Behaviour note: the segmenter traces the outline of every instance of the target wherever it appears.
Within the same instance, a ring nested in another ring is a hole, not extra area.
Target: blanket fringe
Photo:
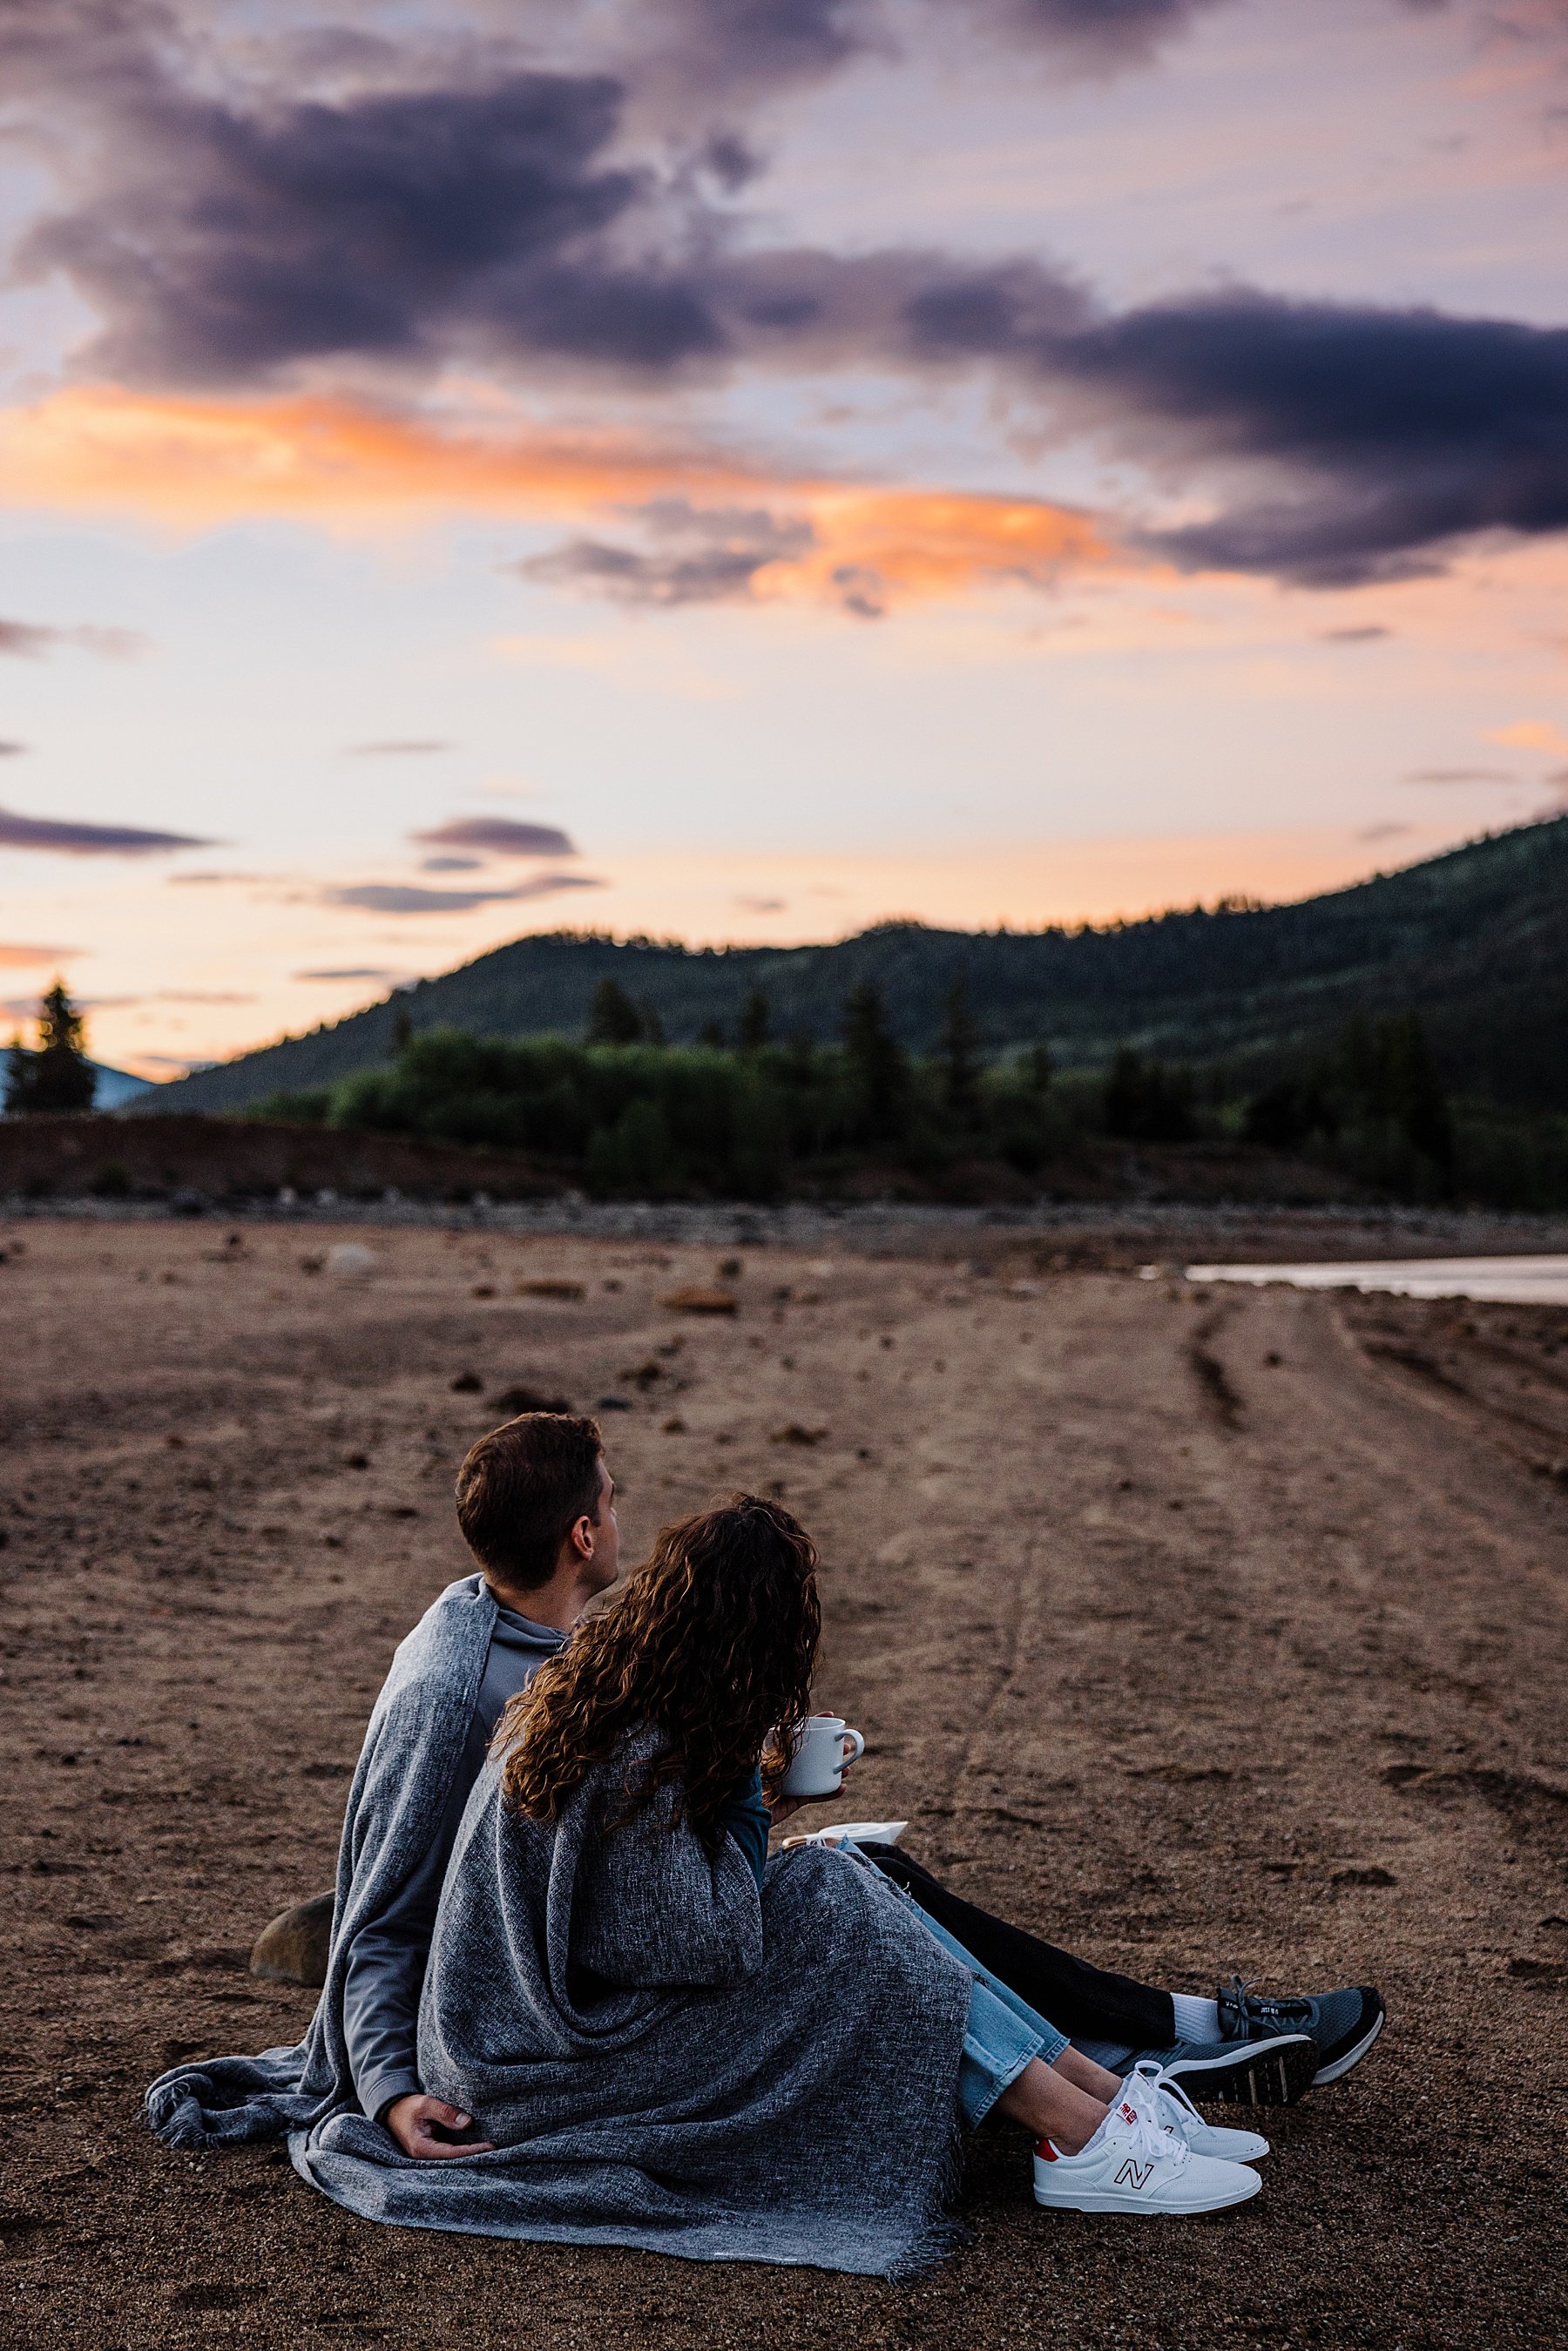
[[[963,2134],[958,2122],[955,2100],[954,2120],[931,2186],[926,2216],[886,2274],[893,2281],[904,2281],[926,2273],[972,2242],[972,2231],[950,2210],[960,2191],[965,2160]]]

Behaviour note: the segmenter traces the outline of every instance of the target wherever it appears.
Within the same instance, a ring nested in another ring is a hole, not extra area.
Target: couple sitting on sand
[[[800,1845],[769,1859],[768,1831],[797,1807],[777,1792],[783,1762],[808,1719],[819,1625],[813,1545],[779,1504],[746,1496],[667,1531],[612,1604],[583,1616],[618,1574],[613,1488],[591,1420],[531,1413],[476,1444],[457,1479],[458,1519],[481,1572],[448,1587],[400,1647],[373,1712],[347,1803],[326,1986],[300,2045],[174,2068],[148,2093],[152,2125],[169,2145],[189,2148],[287,2134],[296,2168],[336,2201],[371,2219],[452,2230],[898,2275],[941,2252],[959,2133],[995,2111],[1031,2134],[1038,2201],[1088,2211],[1198,2213],[1256,2193],[1264,2139],[1203,2122],[1190,2098],[1284,2104],[1356,2064],[1381,2027],[1382,2001],[1367,1990],[1263,2001],[1235,1982],[1212,2001],[1161,1992],[1098,1970],[964,1902],[895,1847]]]

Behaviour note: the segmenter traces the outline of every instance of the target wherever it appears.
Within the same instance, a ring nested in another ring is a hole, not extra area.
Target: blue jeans
[[[967,1969],[973,1980],[958,2078],[958,2100],[963,2120],[968,2128],[976,2129],[999,2096],[1035,2057],[1051,2064],[1070,2044],[1068,2039],[1026,2004],[1020,1997],[978,1964],[969,1952],[906,1895],[933,1937]]]

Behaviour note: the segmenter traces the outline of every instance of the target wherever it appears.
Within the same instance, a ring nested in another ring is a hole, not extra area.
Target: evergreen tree
[[[413,1040],[413,1031],[412,1017],[405,997],[401,992],[393,1009],[392,1023],[392,1041],[395,1054],[400,1057],[407,1050]]]
[[[1042,1043],[1038,1043],[1029,1049],[1024,1058],[1024,1070],[1030,1083],[1036,1092],[1042,1094],[1049,1091],[1055,1074],[1053,1060],[1049,1047]]]
[[[956,1118],[972,1122],[979,1105],[980,1032],[970,1010],[967,979],[961,971],[954,975],[947,990],[946,1016],[937,1048],[946,1107]]]
[[[882,993],[874,982],[868,979],[852,987],[843,1001],[842,1027],[845,1058],[864,1122],[873,1134],[886,1138],[897,1131],[908,1092],[908,1065],[904,1050],[889,1027]]]
[[[57,980],[39,1005],[39,1048],[29,1055],[17,1040],[10,1050],[5,1108],[34,1112],[74,1112],[90,1109],[96,1090],[96,1074],[85,1053],[83,1022],[62,982]]]
[[[1388,1092],[1395,1111],[1411,1144],[1447,1175],[1451,1166],[1454,1150],[1454,1132],[1448,1105],[1422,1021],[1416,1013],[1391,1017],[1385,1025]]]
[[[716,1050],[724,1050],[727,1046],[727,1038],[722,1021],[711,1018],[699,1031],[698,1040],[702,1045]]]
[[[770,1031],[770,1008],[766,992],[758,986],[751,989],[740,1014],[737,1028],[737,1043],[742,1051],[758,1050],[768,1042]]]
[[[798,1031],[790,1036],[784,1049],[783,1066],[786,1076],[791,1084],[803,1089],[814,1084],[816,1078],[816,1048],[814,1040],[809,1033]]]
[[[1124,1139],[1154,1143],[1187,1141],[1194,1133],[1193,1103],[1194,1083],[1190,1071],[1181,1067],[1169,1071],[1155,1058],[1145,1061],[1135,1050],[1124,1047],[1117,1050],[1104,1088],[1103,1120],[1108,1134]]]
[[[637,1006],[614,978],[608,975],[600,981],[592,997],[587,1036],[589,1044],[610,1045],[630,1045],[641,1040],[643,1034],[643,1017]]]
[[[650,1000],[644,998],[639,1000],[638,1008],[641,1040],[653,1045],[661,1045],[665,1041],[662,1020],[657,1009]]]

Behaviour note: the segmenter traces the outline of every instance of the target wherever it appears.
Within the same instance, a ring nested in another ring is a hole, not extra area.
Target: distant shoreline
[[[525,1201],[456,1204],[413,1200],[250,1200],[239,1203],[6,1197],[0,1200],[0,1228],[55,1221],[110,1223],[202,1221],[207,1225],[437,1228],[528,1238],[571,1238],[688,1246],[949,1259],[967,1250],[979,1272],[1026,1257],[1039,1273],[1133,1269],[1147,1260],[1172,1273],[1191,1259],[1323,1261],[1353,1257],[1509,1256],[1568,1251],[1568,1216],[1373,1205],[1280,1206],[1122,1201],[973,1207],[900,1203],[600,1202],[566,1194]]]

